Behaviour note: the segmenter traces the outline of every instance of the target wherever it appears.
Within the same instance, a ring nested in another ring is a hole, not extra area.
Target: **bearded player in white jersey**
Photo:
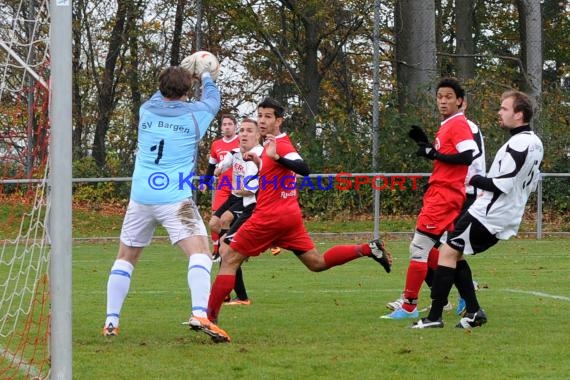
[[[498,150],[487,176],[476,175],[470,180],[470,184],[482,190],[481,194],[470,208],[455,224],[455,229],[449,236],[446,244],[442,246],[431,292],[432,304],[429,315],[415,323],[412,328],[443,328],[442,312],[453,284],[457,286],[466,302],[466,310],[456,327],[468,329],[482,325],[488,321],[485,312],[480,308],[475,292],[470,269],[464,256],[483,252],[493,246],[500,240],[506,240],[515,235],[518,231],[529,195],[536,189],[540,174],[539,167],[543,157],[543,146],[539,137],[535,135],[530,126],[533,113],[532,100],[525,94],[518,91],[508,91],[502,94],[500,109],[498,113],[500,126],[509,131],[511,138]]]

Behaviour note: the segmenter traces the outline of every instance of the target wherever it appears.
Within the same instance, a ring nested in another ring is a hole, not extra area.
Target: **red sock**
[[[361,245],[340,245],[332,247],[323,254],[323,258],[328,268],[344,264],[360,257],[370,255],[370,249],[368,244],[363,244]],[[368,253],[364,253],[364,246],[368,249]]]
[[[428,267],[433,270],[437,269],[439,256],[439,251],[437,248],[433,247],[430,251],[429,253],[428,260]]]
[[[427,273],[428,266],[426,262],[422,262],[411,260],[407,272],[406,281],[404,295],[404,301],[411,300],[417,301],[421,287]],[[402,306],[406,311],[413,311],[417,307],[416,303],[412,304],[406,301]]]
[[[213,252],[214,254],[218,253],[219,247],[219,234],[215,232],[211,231],[211,238],[213,246]]]
[[[216,322],[221,308],[226,296],[230,294],[235,284],[235,275],[217,275],[213,283],[210,294],[208,304],[208,319],[211,321]]]

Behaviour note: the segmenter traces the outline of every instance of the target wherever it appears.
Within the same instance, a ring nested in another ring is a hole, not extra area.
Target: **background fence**
[[[429,173],[321,173],[303,177],[297,177],[296,187],[299,192],[300,201],[306,216],[325,219],[350,219],[356,216],[374,216],[376,230],[384,217],[390,217],[402,215],[414,216],[419,212],[422,197]],[[529,200],[519,235],[540,239],[546,236],[570,235],[570,212],[570,173],[542,173],[537,190]],[[128,199],[131,177],[110,177],[108,178],[74,178],[74,197],[79,200],[91,202],[119,201]],[[38,179],[5,179],[0,181],[5,192],[9,192],[11,186],[43,181]],[[205,210],[209,210],[212,193],[199,193],[198,204]],[[201,177],[194,177],[193,182],[197,188]],[[393,231],[382,231],[389,234]]]

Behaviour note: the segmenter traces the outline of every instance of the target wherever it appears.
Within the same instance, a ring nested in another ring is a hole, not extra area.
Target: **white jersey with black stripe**
[[[498,151],[491,166],[487,177],[491,178],[496,187],[501,190],[501,194],[488,191],[482,191],[478,198],[469,209],[469,213],[483,224],[489,231],[500,239],[505,240],[515,235],[518,231],[527,201],[531,192],[536,189],[540,174],[539,167],[543,157],[543,146],[541,140],[530,130],[524,130],[513,135]]]
[[[466,194],[475,194],[475,190],[473,186],[469,185],[470,179],[475,175],[481,175],[485,176],[486,170],[485,152],[484,143],[484,138],[479,127],[472,121],[468,119],[467,121],[470,127],[473,134],[473,138],[476,144],[477,144],[478,152],[474,152],[473,160],[468,169],[465,182],[466,190]]]

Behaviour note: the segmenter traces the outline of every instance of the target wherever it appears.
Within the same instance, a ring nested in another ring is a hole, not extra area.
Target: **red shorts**
[[[217,189],[215,192],[214,198],[212,204],[212,211],[215,211],[219,209],[225,202],[229,197],[231,195],[231,191],[232,190],[223,188],[224,189]]]
[[[420,231],[426,232],[433,235],[442,235],[445,231],[449,231],[453,230],[453,225],[460,213],[465,199],[465,194],[444,189],[433,186],[429,187],[423,199],[423,206],[418,217],[416,228]]]
[[[250,218],[241,226],[232,239],[230,247],[234,250],[245,256],[257,256],[271,247],[277,246],[289,250],[297,252],[306,252],[314,248],[315,246],[304,225],[300,210],[295,212],[273,214],[268,214],[260,213],[255,210]]]

